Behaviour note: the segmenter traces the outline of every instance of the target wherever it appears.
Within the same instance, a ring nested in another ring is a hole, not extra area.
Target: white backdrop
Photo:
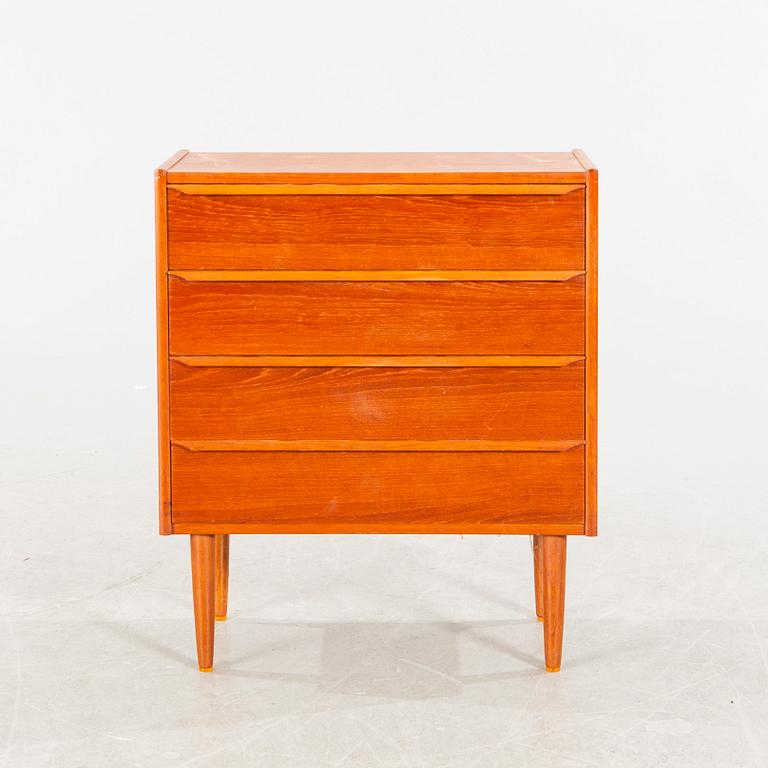
[[[94,449],[108,439],[117,451],[150,451],[153,416],[152,169],[175,149],[279,151],[452,150],[558,150],[581,146],[601,171],[601,399],[602,481],[653,484],[658,471],[700,481],[752,486],[765,459],[765,287],[768,283],[766,220],[768,62],[763,45],[768,26],[765,2],[396,3],[204,3],[20,3],[7,11],[0,31],[2,64],[2,317],[6,374],[3,378],[4,444],[36,451],[43,442]]]
[[[765,579],[766,443],[768,151],[768,6],[763,0],[715,2],[396,2],[156,2],[126,3],[7,3],[0,24],[0,316],[2,335],[0,496],[2,529],[13,533],[0,543],[12,589],[5,610],[71,600],[86,578],[62,548],[80,547],[79,562],[93,545],[114,558],[114,581],[129,577],[144,548],[161,558],[186,556],[174,542],[156,539],[155,464],[153,168],[179,148],[203,151],[491,151],[584,149],[600,169],[600,539],[573,545],[574,580],[598,559],[604,568],[627,559],[627,583],[664,565],[664,559],[644,562],[650,548],[664,553],[679,576],[702,569],[720,546],[732,545],[736,564],[722,567],[749,608],[756,674],[768,673],[765,651],[768,609],[760,582]],[[767,760],[765,737],[749,736],[744,755]],[[37,575],[23,576],[19,562],[29,553],[46,564]],[[112,512],[121,504],[131,506],[132,528]],[[685,611],[685,595],[669,611]]]

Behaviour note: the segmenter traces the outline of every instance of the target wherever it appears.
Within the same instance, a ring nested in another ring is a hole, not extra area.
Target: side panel
[[[172,534],[171,509],[170,446],[169,427],[169,382],[168,337],[167,234],[167,212],[166,171],[160,168],[155,175],[156,213],[156,292],[157,330],[157,383],[158,405],[158,457],[159,479],[159,529],[161,534]]]
[[[597,536],[597,441],[598,437],[597,422],[598,396],[598,171],[582,150],[574,150],[575,155],[586,171],[586,278],[586,414],[585,428],[586,432],[585,525],[585,534],[589,536]]]
[[[167,171],[188,154],[187,150],[181,150],[171,157],[155,171],[156,276],[157,385],[158,403],[158,461],[159,483],[159,533],[165,535],[173,533],[171,513],[171,466],[170,443],[169,358],[168,285],[168,238]]]

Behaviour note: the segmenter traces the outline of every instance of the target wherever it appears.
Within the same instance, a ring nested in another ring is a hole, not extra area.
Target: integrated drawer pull
[[[362,184],[358,185],[346,184],[342,185],[326,184],[169,184],[168,188],[187,195],[359,195],[529,195],[562,195],[576,190],[583,189],[583,185],[555,184]]]
[[[177,441],[173,440],[172,445],[193,452],[356,452],[363,451],[386,452],[563,452],[585,445],[583,440],[526,441],[484,440],[283,440],[211,440]]]
[[[169,359],[188,367],[327,367],[340,368],[363,367],[420,367],[429,368],[480,367],[485,368],[506,367],[561,368],[583,361],[584,356],[548,355],[519,356],[513,355],[402,355],[398,356],[358,355],[202,355],[192,356],[178,355]]]
[[[436,282],[470,282],[479,281],[502,282],[564,282],[585,274],[585,271],[547,270],[217,270],[198,269],[194,270],[169,270],[170,276],[189,282],[404,282],[413,281]]]

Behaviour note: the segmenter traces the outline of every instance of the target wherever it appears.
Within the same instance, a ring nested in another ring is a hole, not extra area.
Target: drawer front
[[[256,532],[433,532],[496,533],[535,532],[537,527],[566,526],[571,534],[584,531],[584,447],[558,452],[403,452],[369,451],[341,452],[197,452],[174,446],[172,450],[173,524],[247,524]]]
[[[410,354],[502,354],[582,355],[584,350],[584,275],[562,282],[486,282],[197,282],[169,277],[170,327],[170,351],[172,355],[351,354],[405,355]]]
[[[473,195],[353,195],[186,194],[170,187],[168,193],[168,248],[170,269],[584,269],[585,200],[583,187],[561,194]]]
[[[584,440],[584,362],[577,362],[561,367],[478,367],[450,368],[384,367],[193,367],[175,362],[171,363],[171,438],[180,441],[231,440],[402,440],[487,439],[521,441]]]

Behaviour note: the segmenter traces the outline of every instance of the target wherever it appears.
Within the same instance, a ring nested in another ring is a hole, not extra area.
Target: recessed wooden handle
[[[446,368],[463,367],[528,367],[557,368],[584,361],[584,356],[546,355],[519,356],[511,355],[415,355],[389,356],[367,355],[251,355],[247,356],[207,355],[189,356],[171,356],[172,361],[190,367],[393,367],[442,367]]]
[[[345,452],[368,451],[397,452],[497,452],[562,452],[584,445],[584,441],[563,440],[541,441],[521,441],[481,440],[431,440],[427,441],[413,440],[218,440],[172,441],[172,445],[194,452],[247,452],[258,451],[281,452]]]
[[[425,281],[430,282],[467,282],[480,281],[503,282],[564,282],[585,274],[583,271],[541,270],[324,270],[170,270],[168,275],[189,282],[383,282]]]
[[[356,184],[172,184],[167,187],[183,194],[194,195],[559,195],[583,188],[583,185],[563,184]]]

